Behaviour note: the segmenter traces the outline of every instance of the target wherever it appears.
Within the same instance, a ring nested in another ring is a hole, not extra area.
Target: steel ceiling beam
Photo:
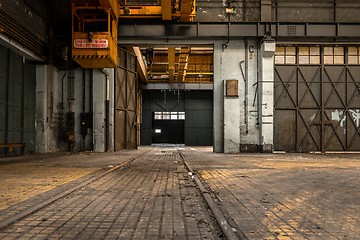
[[[232,39],[248,37],[259,37],[270,36],[283,39],[294,39],[307,38],[320,39],[323,41],[327,38],[346,40],[352,40],[355,38],[360,38],[360,23],[298,23],[274,22],[270,23],[260,22],[244,23],[246,22],[228,23],[217,22],[215,23],[196,23],[192,22],[180,23],[172,22],[150,23],[132,22],[134,23],[124,22],[119,22],[119,39],[130,39],[144,37],[154,39]]]

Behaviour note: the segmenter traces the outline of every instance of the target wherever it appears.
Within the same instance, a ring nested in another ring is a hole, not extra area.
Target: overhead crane
[[[112,68],[117,66],[117,31],[119,19],[126,18],[157,18],[166,21],[174,20],[186,22],[193,21],[196,13],[195,6],[197,0],[165,0],[157,1],[157,5],[131,5],[130,1],[122,0],[72,0],[72,57],[82,68]]]

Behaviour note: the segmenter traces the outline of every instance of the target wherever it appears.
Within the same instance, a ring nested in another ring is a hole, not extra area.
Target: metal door
[[[333,61],[329,61],[330,54],[326,55],[327,50],[323,47],[319,48],[319,54],[316,58],[309,53],[309,59],[315,59],[312,63],[303,58],[305,54],[301,54],[301,50],[298,46],[295,51],[288,51],[294,53],[292,58],[286,54],[286,47],[277,56],[275,67],[274,102],[275,106],[274,143],[274,149],[293,152],[328,151],[356,151],[360,150],[360,128],[359,124],[360,114],[360,92],[359,88],[360,84],[360,68],[359,64],[349,65],[345,53],[348,48],[343,48],[343,53],[336,54],[337,49],[333,50]]]
[[[137,113],[138,115],[137,106],[137,98],[138,92],[136,65],[137,63],[136,56],[123,49],[118,50],[119,57],[118,66],[115,73],[116,77],[115,93],[116,99],[115,106],[115,150],[130,149],[137,149]]]

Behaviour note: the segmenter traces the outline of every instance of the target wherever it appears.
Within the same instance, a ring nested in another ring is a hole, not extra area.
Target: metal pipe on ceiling
[[[25,56],[26,59],[37,61],[44,61],[45,59],[39,56],[35,53],[29,49],[19,43],[8,36],[2,33],[0,33],[0,42],[2,41],[9,47],[19,54]]]

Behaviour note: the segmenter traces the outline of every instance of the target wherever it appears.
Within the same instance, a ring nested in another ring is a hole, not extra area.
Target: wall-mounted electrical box
[[[239,96],[238,91],[238,80],[232,79],[234,80],[226,80],[226,96],[229,97],[237,97]]]

